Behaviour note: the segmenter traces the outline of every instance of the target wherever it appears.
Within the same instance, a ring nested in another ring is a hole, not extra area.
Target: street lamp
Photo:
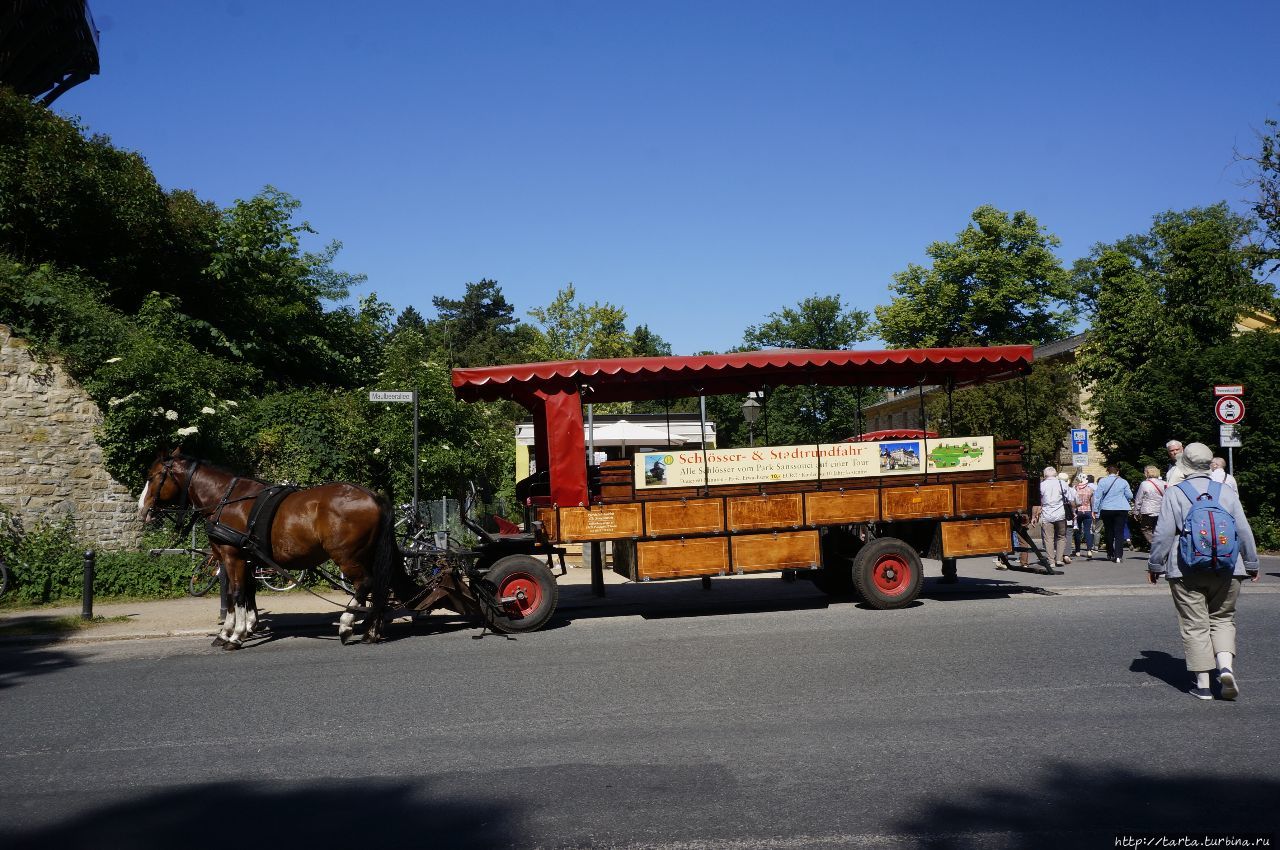
[[[754,424],[757,420],[759,416],[761,407],[760,403],[756,400],[753,393],[749,395],[743,403],[741,408],[744,419],[748,425],[749,429],[749,446],[754,446]]]

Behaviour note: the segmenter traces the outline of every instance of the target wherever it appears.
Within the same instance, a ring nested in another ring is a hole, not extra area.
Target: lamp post
[[[744,419],[748,425],[749,429],[749,446],[754,447],[754,423],[758,418],[760,413],[761,405],[755,398],[754,393],[749,395],[743,403],[741,408]]]

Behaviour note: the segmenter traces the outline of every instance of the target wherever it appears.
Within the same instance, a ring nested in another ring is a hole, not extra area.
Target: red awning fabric
[[[923,431],[919,429],[887,429],[872,432],[868,432],[847,438],[841,442],[870,442],[896,439],[937,438],[939,433],[932,431]]]
[[[1033,357],[1031,346],[995,346],[987,347],[863,351],[786,349],[713,355],[599,359],[453,369],[452,381],[457,398],[470,401],[511,399],[533,409],[538,397],[581,390],[583,402],[627,401],[741,393],[769,386],[805,385],[890,386],[964,384],[1003,379],[1029,372]]]

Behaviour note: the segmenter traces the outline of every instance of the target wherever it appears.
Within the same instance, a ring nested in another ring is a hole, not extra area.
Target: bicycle
[[[206,553],[207,557],[198,565],[190,577],[187,591],[190,596],[199,597],[206,595],[219,581],[222,568],[221,562],[211,553]],[[280,592],[291,590],[298,585],[298,581],[288,571],[275,567],[255,566],[254,578],[269,590]]]

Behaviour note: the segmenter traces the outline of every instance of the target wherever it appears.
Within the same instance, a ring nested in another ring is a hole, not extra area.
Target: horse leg
[[[229,587],[229,607],[227,619],[221,636],[224,641],[224,648],[228,650],[239,650],[249,635],[249,624],[247,598],[250,592],[247,588],[248,583],[253,581],[252,573],[243,557],[234,556],[224,561],[224,565],[227,570]]]
[[[385,640],[388,591],[385,587],[379,588],[367,574],[362,579],[359,589],[362,599],[371,596],[370,610],[365,619],[365,630],[362,640],[366,643],[377,643]]]
[[[338,634],[340,641],[343,645],[347,644],[354,630],[354,613],[350,611],[344,611],[339,619]]]

